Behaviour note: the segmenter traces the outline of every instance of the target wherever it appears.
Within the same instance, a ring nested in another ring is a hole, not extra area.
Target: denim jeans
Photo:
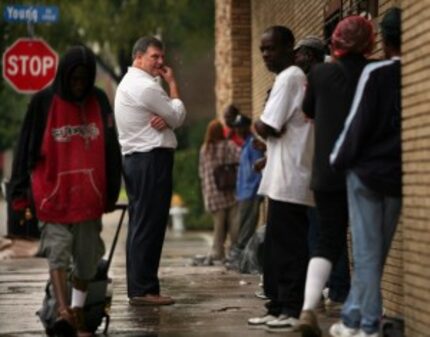
[[[350,292],[342,310],[342,320],[345,325],[352,328],[360,328],[368,334],[378,332],[382,311],[382,298],[380,288],[384,265],[396,228],[401,208],[401,198],[389,197],[371,190],[364,185],[356,174],[349,172],[347,176],[348,199],[352,240],[352,245],[354,268]]]

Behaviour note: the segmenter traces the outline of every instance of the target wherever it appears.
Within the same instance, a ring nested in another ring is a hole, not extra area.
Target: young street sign
[[[53,23],[59,21],[59,10],[58,6],[44,6],[36,5],[38,6],[24,5],[5,5],[3,12],[3,16],[5,21],[11,23]]]

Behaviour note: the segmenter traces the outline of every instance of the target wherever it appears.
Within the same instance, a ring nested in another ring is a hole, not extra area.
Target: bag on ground
[[[243,251],[241,257],[239,264],[239,269],[240,273],[249,274],[262,274],[263,270],[263,249],[265,234],[266,226],[264,225],[257,229],[254,234],[248,242]]]
[[[120,218],[109,254],[108,259],[101,259],[98,264],[96,274],[92,280],[88,283],[88,291],[86,301],[83,309],[84,313],[85,325],[88,330],[94,333],[104,321],[104,329],[103,333],[106,334],[108,330],[110,321],[110,309],[112,301],[112,279],[108,277],[108,273],[121,228],[127,208],[127,204],[117,204],[115,207],[116,210],[121,210],[121,214]],[[52,283],[48,279],[45,289],[45,296],[43,300],[42,306],[36,313],[39,317],[43,325],[48,336],[55,336],[53,327],[57,317],[58,309],[53,287]],[[69,301],[71,296],[72,284],[71,280],[68,281]]]

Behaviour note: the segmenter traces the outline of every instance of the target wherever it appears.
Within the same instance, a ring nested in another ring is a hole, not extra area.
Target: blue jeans
[[[351,328],[360,328],[368,334],[378,332],[382,311],[382,299],[380,287],[384,264],[395,232],[401,208],[401,198],[386,196],[368,189],[353,172],[349,172],[347,176],[348,203],[351,228],[354,270],[350,292],[342,310],[342,320],[345,325]]]

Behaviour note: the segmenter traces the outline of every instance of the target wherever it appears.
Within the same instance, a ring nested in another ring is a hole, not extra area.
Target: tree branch
[[[106,63],[100,56],[96,55],[96,60],[97,62],[108,74],[116,83],[118,83],[120,82],[122,77],[117,75],[111,66]]]

